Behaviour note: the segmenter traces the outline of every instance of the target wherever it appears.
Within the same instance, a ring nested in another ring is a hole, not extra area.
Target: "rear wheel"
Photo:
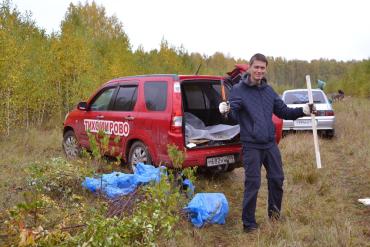
[[[128,164],[130,165],[134,165],[141,162],[141,163],[148,164],[152,164],[152,161],[151,156],[147,147],[145,144],[139,141],[138,141],[134,143],[133,144],[130,149],[129,154]]]
[[[75,159],[79,157],[81,153],[81,147],[75,135],[74,131],[70,130],[69,130],[64,134],[63,139],[63,149],[68,159]]]
[[[232,164],[228,166],[226,170],[226,172],[231,172],[237,167],[236,164]]]
[[[325,135],[327,138],[333,138],[335,134],[335,130],[333,129],[329,130],[326,130]]]

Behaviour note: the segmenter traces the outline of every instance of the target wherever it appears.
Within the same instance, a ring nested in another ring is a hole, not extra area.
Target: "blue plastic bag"
[[[151,181],[159,182],[161,177],[161,170],[163,170],[166,168],[164,167],[157,167],[157,168],[151,165],[146,165],[143,163],[137,163],[136,166],[133,166],[134,175],[136,176],[136,179],[138,183],[141,183],[145,184]]]
[[[203,226],[205,223],[218,224],[225,224],[225,221],[228,214],[229,208],[228,203],[224,194],[220,193],[197,193],[184,209],[189,213],[190,219],[193,225],[199,228]]]
[[[192,182],[188,179],[185,179],[183,182],[183,190],[184,188],[186,190],[186,194],[188,198],[190,198],[194,195],[195,187]]]
[[[138,163],[133,167],[134,171],[134,174],[128,174],[117,172],[113,172],[109,174],[104,174],[99,178],[92,178],[86,177],[84,183],[83,181],[82,186],[93,192],[100,190],[110,198],[112,198],[123,195],[126,195],[134,191],[139,185],[148,183],[151,181],[159,182],[162,174],[161,170],[166,169],[163,167],[159,167],[157,168],[151,165],[146,165],[142,163]]]
[[[118,172],[114,172],[109,174],[103,174],[101,178],[92,178],[86,177],[84,183],[83,181],[82,186],[93,192],[97,192],[98,190],[102,190],[108,197],[113,198],[120,195],[124,195],[128,194],[132,192],[136,189],[138,183],[134,174],[127,174]]]

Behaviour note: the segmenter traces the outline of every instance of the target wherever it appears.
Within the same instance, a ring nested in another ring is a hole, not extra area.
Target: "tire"
[[[64,134],[63,139],[63,149],[65,154],[68,159],[76,159],[80,157],[81,153],[81,147],[78,141],[74,132],[75,131],[69,130]]]
[[[330,139],[334,137],[335,133],[335,130],[333,129],[329,130],[326,130],[325,132],[325,136]]]
[[[129,165],[136,165],[136,164],[141,162],[145,164],[152,164],[152,159],[148,149],[146,145],[143,143],[139,141],[135,142],[134,142],[130,149],[129,153],[128,162]]]
[[[237,167],[241,167],[243,166],[239,164],[241,163],[233,163],[235,164],[230,164],[225,171],[226,172],[230,172],[234,171]]]
[[[230,167],[228,167],[226,171],[226,172],[230,172],[234,171],[236,167],[232,166]]]

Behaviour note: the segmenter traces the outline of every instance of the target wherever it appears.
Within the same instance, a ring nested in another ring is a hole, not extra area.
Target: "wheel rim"
[[[78,157],[79,153],[79,146],[78,142],[76,138],[72,136],[68,136],[65,140],[63,144],[64,150],[67,156],[67,157],[74,158]]]
[[[131,160],[133,165],[141,162],[144,163],[148,163],[148,155],[145,148],[141,147],[136,147],[133,151]]]

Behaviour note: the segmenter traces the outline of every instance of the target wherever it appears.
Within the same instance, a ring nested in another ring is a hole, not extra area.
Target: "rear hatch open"
[[[222,116],[219,111],[218,107],[221,101],[221,89],[220,80],[201,78],[195,79],[183,80],[181,84],[182,100],[184,119],[185,146],[189,148],[204,147],[217,146],[231,144],[235,144],[239,142],[239,135],[240,129],[236,122],[229,118]],[[230,90],[226,90],[227,94]]]
[[[236,65],[235,69],[227,74],[225,77],[198,76],[183,76],[181,79],[181,86],[183,113],[183,125],[185,137],[185,146],[188,148],[197,148],[219,146],[239,144],[240,140],[240,129],[237,122],[220,114],[218,107],[223,100],[221,90],[221,79],[223,82],[227,99],[229,92],[233,84],[239,82],[241,73],[246,70],[246,65]]]

